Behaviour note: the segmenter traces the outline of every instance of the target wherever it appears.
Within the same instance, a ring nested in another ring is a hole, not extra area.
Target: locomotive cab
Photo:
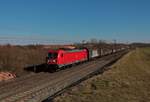
[[[48,63],[52,64],[56,64],[57,63],[57,59],[58,53],[56,52],[51,53],[53,52],[49,52],[48,55],[47,59],[48,57]]]
[[[58,51],[52,51],[54,50],[48,52],[46,60],[47,64],[47,65],[51,65],[53,67],[59,67],[57,66],[58,62]]]

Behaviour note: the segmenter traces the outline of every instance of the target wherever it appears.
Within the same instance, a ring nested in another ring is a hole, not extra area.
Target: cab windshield
[[[59,53],[48,53],[48,57],[49,59],[53,59],[57,58],[58,54]]]

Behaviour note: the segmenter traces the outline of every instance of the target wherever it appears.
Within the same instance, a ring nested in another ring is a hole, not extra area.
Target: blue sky
[[[131,42],[135,41],[146,42],[150,42],[150,0],[0,0],[0,37],[20,38],[33,39],[37,39],[50,40],[48,39],[67,41],[74,41],[87,40],[93,38],[108,40],[116,39],[119,41],[127,42],[127,41]]]

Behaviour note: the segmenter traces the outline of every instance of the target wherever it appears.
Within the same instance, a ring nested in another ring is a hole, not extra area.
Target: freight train
[[[87,61],[92,60],[92,59],[107,55],[118,52],[119,51],[121,51],[125,49],[126,48],[112,49],[90,49],[86,48],[74,49],[66,49],[62,48],[64,49],[50,50],[48,52],[48,56],[47,54],[46,60],[47,68],[51,68],[50,67],[54,69],[55,70],[60,69],[67,66],[76,64]]]

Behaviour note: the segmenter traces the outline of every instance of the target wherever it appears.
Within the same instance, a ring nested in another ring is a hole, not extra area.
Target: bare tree
[[[93,37],[90,41],[90,43],[95,44],[99,43],[98,42],[98,40],[94,38]]]

